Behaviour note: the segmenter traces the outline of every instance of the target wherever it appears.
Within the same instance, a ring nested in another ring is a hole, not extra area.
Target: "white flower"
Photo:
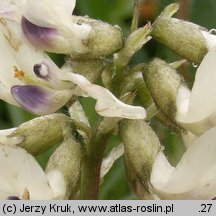
[[[215,181],[216,177],[216,159],[215,161],[216,147],[215,143],[216,137],[216,74],[216,63],[215,59],[216,55],[216,47],[212,47],[206,55],[197,70],[194,83],[191,91],[183,86],[179,87],[177,98],[177,109],[176,120],[189,131],[182,135],[187,148],[187,149],[176,167],[172,167],[162,152],[159,153],[154,163],[150,180],[152,191],[162,199],[213,199],[216,195],[216,185]]]
[[[12,104],[20,106],[33,113],[41,115],[55,112],[57,110],[63,106],[69,100],[73,94],[78,93],[74,88],[76,84],[84,91],[86,95],[92,97],[97,100],[96,110],[100,115],[111,117],[140,118],[145,118],[145,110],[141,107],[136,107],[124,104],[120,101],[110,92],[106,89],[100,86],[92,84],[83,76],[78,74],[74,74],[70,71],[60,70],[50,58],[45,53],[34,48],[24,37],[19,23],[15,20],[8,20],[7,18],[1,17],[2,12],[0,15],[1,20],[0,25],[0,71],[1,75],[0,80],[0,98]],[[0,2],[0,8],[2,6]]]
[[[20,8],[22,15],[22,20],[21,22],[23,31],[31,43],[37,47],[47,51],[58,53],[65,53],[70,54],[79,53],[83,53],[88,51],[86,47],[83,42],[88,39],[89,34],[91,31],[91,27],[86,24],[79,24],[72,21],[72,13],[76,4],[76,0],[36,0],[19,0],[15,2]]]
[[[93,98],[98,101],[97,102],[95,108],[98,113],[103,116],[110,117],[120,117],[132,119],[141,119],[145,118],[146,114],[145,110],[141,107],[137,106],[133,106],[125,104],[118,100],[110,91],[103,87],[93,84],[90,83],[85,77],[81,75],[68,72],[64,72],[66,74],[62,73],[61,78],[63,80],[67,80],[71,81],[79,86],[79,87],[84,93],[81,95],[89,96]]]
[[[28,199],[35,200],[58,199],[63,199],[65,195],[66,191],[66,185],[63,174],[58,170],[53,170],[48,173],[45,173],[33,157],[23,149],[19,147],[8,145],[0,144],[0,165],[1,169],[0,184],[0,200],[11,199]]]
[[[216,55],[216,49],[214,46],[207,54],[204,58],[197,70],[194,83],[191,92],[185,87],[180,87],[178,91],[177,100],[177,112],[176,119],[181,125],[189,130],[193,133],[198,136],[207,130],[215,126],[216,126],[216,68],[216,63],[215,59]]]
[[[16,11],[20,14],[18,19],[21,23],[22,29],[27,39],[36,47],[50,52],[68,54],[72,56],[75,59],[85,58],[86,59],[92,59],[103,57],[115,53],[123,47],[123,42],[122,33],[120,28],[101,21],[92,19],[86,16],[72,16],[73,11],[75,6],[76,0],[37,0],[39,1],[31,0],[17,0],[13,1],[16,6]],[[10,0],[3,0],[6,1]]]
[[[191,146],[187,150],[182,157],[180,161],[176,167],[172,167],[162,152],[159,153],[153,165],[150,183],[151,183],[152,191],[162,199],[213,199],[216,194],[216,142],[216,128],[212,128],[195,140]]]
[[[63,106],[70,98],[72,94],[70,90],[62,88],[55,77],[49,77],[49,70],[61,71],[58,68],[46,54],[35,49],[26,41],[22,34],[20,26],[17,22],[1,18],[0,27],[0,71],[1,75],[0,80],[0,99],[4,100],[12,104],[20,106],[31,112],[38,114],[45,114],[54,112]],[[43,72],[50,81],[49,82],[45,82],[37,77],[38,70],[44,71]],[[41,68],[38,68],[36,63],[41,63]],[[56,78],[58,75],[56,72]]]

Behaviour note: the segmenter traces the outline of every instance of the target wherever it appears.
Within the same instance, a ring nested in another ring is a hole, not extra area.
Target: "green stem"
[[[86,154],[84,158],[82,167],[81,188],[81,199],[90,200],[95,200],[99,198],[100,173],[102,160],[103,158],[105,148],[108,141],[111,135],[111,133],[103,133],[99,130],[99,126],[95,129],[96,133],[94,134],[93,134],[91,139],[87,148]]]
[[[113,79],[112,82],[112,92],[114,92],[116,97],[119,97],[121,93],[122,89],[123,86],[120,84],[124,83],[122,81],[124,78],[124,68],[117,68],[116,70],[116,74]]]

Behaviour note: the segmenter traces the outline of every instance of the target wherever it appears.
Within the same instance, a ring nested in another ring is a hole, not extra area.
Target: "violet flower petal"
[[[22,17],[21,26],[24,33],[27,38],[32,44],[38,48],[43,49],[52,47],[52,44],[50,40],[57,32],[56,29],[47,27],[41,27],[32,23],[27,19],[24,17]]]
[[[11,92],[14,98],[20,106],[27,110],[28,111],[38,115],[43,115],[55,112],[56,111],[66,104],[65,103],[70,99],[70,98],[72,94],[72,91],[68,90],[62,90],[56,91],[51,89],[38,86],[34,85],[23,85],[19,86],[14,86],[11,88]]]

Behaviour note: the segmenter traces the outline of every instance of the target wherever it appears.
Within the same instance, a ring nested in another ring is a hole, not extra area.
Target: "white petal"
[[[80,103],[78,102],[80,101],[77,101],[73,103],[69,109],[70,117],[77,122],[81,122],[88,126],[89,128],[90,126],[90,125],[85,113]]]
[[[59,170],[55,169],[55,170],[50,171],[46,174],[53,194],[53,199],[63,199],[65,198],[66,190],[66,183],[63,175]]]
[[[0,188],[0,192],[3,191],[6,193],[0,194],[0,199],[6,199],[8,195],[12,196],[16,196],[22,199],[23,194],[25,190],[28,190],[31,199],[52,199],[52,192],[49,186],[45,173],[33,157],[23,149],[18,147],[14,147],[6,145],[0,145],[0,165],[1,169]]]
[[[197,135],[200,135],[208,129],[214,127],[216,124],[216,90],[215,86],[216,80],[216,70],[215,72],[216,64],[215,58],[216,54],[216,48],[210,50],[204,58],[196,73],[195,81],[191,93],[189,104],[187,115],[184,117],[177,117],[177,121]]]
[[[17,64],[13,54],[13,53],[10,51],[15,49],[19,46],[20,42],[21,41],[17,39],[16,41],[13,40],[13,36],[9,37],[9,35],[14,32],[10,32],[7,28],[7,24],[6,20],[4,24],[0,22],[0,45],[1,49],[0,56],[1,61],[0,62],[0,66],[1,70],[0,71],[1,75],[0,80],[0,98],[7,101],[8,102],[13,104],[17,104],[16,103],[12,96],[11,97],[10,89],[12,85],[18,85],[22,83],[19,80],[14,78],[15,72],[14,73],[14,68]]]
[[[2,55],[1,59],[6,59],[5,53],[7,49],[8,60],[9,62],[10,59],[10,64],[6,62],[1,64],[7,65],[10,69],[12,75],[14,76],[14,70],[12,70],[14,66],[16,66],[25,73],[26,73],[30,76],[35,77],[33,69],[34,65],[41,62],[46,61],[51,62],[53,66],[53,64],[50,58],[45,53],[41,51],[36,49],[31,45],[29,43],[25,38],[22,32],[20,25],[16,22],[10,21],[6,21],[6,19],[4,24],[0,23],[1,31],[1,55]],[[10,67],[13,66],[12,68]]]
[[[14,132],[17,128],[9,128],[11,129],[6,129],[0,130],[0,143],[6,145],[17,145],[23,141],[23,138],[19,136],[19,137],[8,138],[7,136],[8,136]]]
[[[10,87],[5,86],[4,84],[0,82],[0,99],[14,105],[19,106],[15,100],[12,96],[10,91]]]
[[[216,46],[216,36],[206,31],[201,31],[202,34],[204,38],[207,45],[208,49],[210,49]]]
[[[24,37],[21,30],[20,26],[17,22],[11,21],[6,20],[2,18],[2,22],[0,22],[0,48],[1,46],[0,59],[1,59],[0,64],[0,98],[1,99],[15,105],[19,106],[12,96],[11,93],[11,87],[17,85],[24,85],[18,78],[15,78],[15,74],[17,70],[24,73],[23,79],[30,84],[38,82],[43,85],[43,84],[47,85],[47,82],[38,79],[35,75],[33,69],[36,63],[40,63],[45,61],[50,63],[52,66],[52,71],[53,69],[58,76],[59,69],[51,60],[45,53],[35,49]]]
[[[13,4],[12,4],[10,0],[1,0],[0,7],[0,17],[2,17],[13,20],[16,18],[16,6]]]
[[[68,23],[72,15],[76,2],[76,0],[36,0],[38,1],[32,0],[21,0],[18,4],[21,9],[24,16],[30,21],[36,25],[46,27],[55,27],[59,22],[64,23]]]
[[[182,120],[186,118],[188,111],[189,107],[190,97],[191,93],[189,89],[184,86],[180,86],[178,89],[178,91],[176,101],[177,112],[176,113],[176,117],[175,117],[177,121],[181,122]]]
[[[4,129],[0,130],[0,135],[4,135],[7,136],[14,132],[17,128],[12,128],[8,129]]]
[[[216,152],[216,128],[212,128],[203,135],[196,139],[191,147],[186,151],[175,169],[171,166],[163,154],[164,153],[159,154],[154,163],[151,176],[151,183],[153,187],[155,193],[159,195],[160,198],[167,199],[213,199],[216,194],[216,156],[215,158]]]
[[[8,138],[6,134],[10,135],[8,133],[8,132],[13,133],[11,132],[15,130],[8,129],[10,130],[1,130],[0,133],[0,144],[5,145],[16,145],[23,141],[24,140],[20,137],[18,137]]]
[[[102,162],[100,174],[100,178],[103,179],[104,177],[109,171],[112,167],[115,161],[119,159],[124,153],[124,146],[125,145],[121,144],[120,145],[112,149],[112,150],[108,156],[109,157],[104,158]]]
[[[143,107],[127,105],[117,99],[110,91],[105,88],[98,85],[92,84],[83,76],[81,75],[68,72],[65,72],[65,73],[61,75],[62,80],[69,80],[76,84],[77,85],[88,95],[98,101],[97,102],[95,108],[98,113],[103,116],[110,117],[118,117],[134,119],[143,119],[146,117],[146,113],[144,108]]]
[[[183,140],[186,148],[189,148],[198,137],[194,135],[194,134],[189,131],[183,131],[181,134]]]
[[[35,47],[51,52],[71,54],[78,53],[82,52],[83,53],[87,52],[88,50],[84,43],[92,29],[90,25],[83,23],[78,25],[78,20],[72,20],[72,11],[76,2],[72,0],[66,0],[62,1],[56,0],[41,0],[37,1],[33,0],[24,1],[24,3],[20,4],[22,14],[25,18],[25,22],[22,22],[23,31],[30,42],[35,45]],[[48,32],[44,30],[48,28],[49,28]],[[53,30],[51,35],[50,30]],[[44,33],[47,32],[47,34]]]

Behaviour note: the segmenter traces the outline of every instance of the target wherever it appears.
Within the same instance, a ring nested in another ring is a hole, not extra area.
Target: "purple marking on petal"
[[[47,47],[51,47],[50,39],[57,33],[56,29],[52,28],[45,27],[41,27],[32,23],[24,17],[22,17],[21,26],[23,31],[25,35],[32,44],[37,47],[42,49],[46,49]]]
[[[41,73],[40,73],[42,65],[40,64],[35,64],[33,68],[33,70],[36,76],[41,77],[39,78],[43,78],[45,77],[41,76]]]
[[[41,63],[37,64],[36,63],[33,67],[33,70],[35,74],[38,78],[47,80],[48,81],[53,80],[51,79],[56,79],[57,77],[56,73],[57,73],[50,62],[48,60],[44,59]]]
[[[13,96],[19,105],[29,111],[36,114],[45,114],[49,108],[50,106],[50,96],[49,92],[45,89],[39,86],[29,85],[23,85],[19,86],[14,86],[11,88],[11,92]]]
[[[59,80],[57,68],[56,66],[46,59],[45,59],[41,61],[41,63],[36,64],[33,66],[33,70],[36,76],[41,79],[48,82],[51,87],[55,89],[56,88],[58,88],[60,83],[60,78]]]
[[[47,67],[47,74],[43,74],[42,72],[43,68],[43,64],[35,64],[33,68],[33,70],[35,74],[38,78],[47,80],[48,82],[49,78],[49,72]]]

